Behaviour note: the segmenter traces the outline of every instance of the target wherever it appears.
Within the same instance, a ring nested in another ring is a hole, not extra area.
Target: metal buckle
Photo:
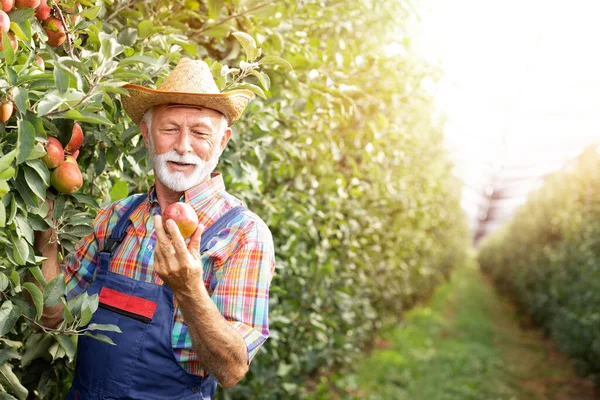
[[[119,246],[122,240],[123,239],[115,239],[111,237],[109,237],[106,241],[105,245],[102,251],[110,253],[112,256],[113,251]]]

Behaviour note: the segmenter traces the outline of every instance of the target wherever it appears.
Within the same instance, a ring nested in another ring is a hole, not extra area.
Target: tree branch
[[[62,23],[65,30],[66,38],[66,39],[68,43],[68,51],[71,58],[75,58],[74,57],[72,46],[72,41],[71,36],[69,32],[70,30],[62,13],[62,11],[58,5],[59,4],[54,4],[54,6],[53,7]]]
[[[200,29],[197,33],[202,33],[221,25],[227,22],[232,19],[234,19],[247,14],[261,8],[279,1],[280,0],[271,0],[256,6],[243,12],[236,14],[234,14],[224,19],[219,21],[213,25]]]

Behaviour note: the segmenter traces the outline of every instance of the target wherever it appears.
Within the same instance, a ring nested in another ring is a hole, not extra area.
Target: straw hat
[[[122,101],[125,111],[136,124],[140,123],[146,110],[156,105],[167,104],[174,104],[191,105],[213,109],[222,113],[226,118],[230,126],[239,119],[245,108],[255,95],[251,92],[243,89],[224,93],[220,93],[207,64],[202,61],[183,58],[178,64],[162,82],[156,90],[133,84],[127,84],[123,86],[128,92],[128,96],[122,96]]]

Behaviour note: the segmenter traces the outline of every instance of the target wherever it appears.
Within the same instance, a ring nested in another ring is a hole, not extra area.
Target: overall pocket
[[[103,331],[96,332],[108,336],[116,345],[103,342],[87,336],[79,336],[76,370],[76,377],[79,382],[90,390],[117,397],[124,395],[129,389],[132,378],[133,367],[137,361],[145,335],[152,323],[152,319],[157,304],[147,299],[118,291],[105,286],[99,292],[99,306],[89,323],[102,324],[110,324],[118,326],[122,333]]]

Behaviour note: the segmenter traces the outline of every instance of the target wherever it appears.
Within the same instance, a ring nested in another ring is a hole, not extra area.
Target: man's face
[[[161,105],[153,108],[150,130],[144,120],[139,126],[146,142],[155,172],[155,177],[168,188],[177,192],[185,191],[207,179],[216,166],[220,155],[231,135],[231,129],[223,122],[222,115],[215,110],[173,105]]]

